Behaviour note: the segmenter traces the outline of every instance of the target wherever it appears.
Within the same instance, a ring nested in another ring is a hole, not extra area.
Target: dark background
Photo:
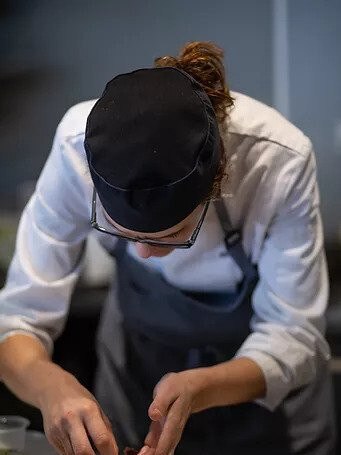
[[[116,0],[0,0],[0,241],[0,285],[4,281],[6,270],[12,251],[17,220],[23,205],[48,155],[55,129],[64,112],[72,105],[83,100],[98,97],[107,81],[117,74],[140,67],[151,66],[154,58],[168,54],[174,55],[185,42],[192,40],[210,40],[220,45],[225,51],[230,87],[248,94],[279,109],[311,138],[315,146],[321,195],[321,207],[325,229],[327,253],[331,279],[331,292],[328,333],[334,357],[334,381],[338,411],[341,416],[341,369],[337,358],[341,353],[341,286],[340,281],[341,199],[340,195],[341,147],[341,2],[337,0],[202,0],[190,1]],[[66,332],[56,343],[55,360],[78,376],[85,385],[91,388],[95,361],[93,339],[100,309],[106,294],[106,282],[88,281],[83,277],[74,294]],[[40,414],[20,403],[2,387],[0,391],[0,414],[15,413],[29,416],[33,428],[41,428]],[[275,40],[283,27],[288,37],[278,48]],[[288,83],[278,85],[278,76]],[[276,11],[279,15],[279,26],[274,19]],[[283,97],[284,104],[277,101]]]

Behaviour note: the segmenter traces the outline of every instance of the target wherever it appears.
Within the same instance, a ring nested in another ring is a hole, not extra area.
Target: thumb
[[[153,401],[150,406],[148,412],[149,417],[154,421],[161,421],[165,419],[169,408],[176,399],[178,395],[175,385],[175,381],[176,373],[169,373],[162,377],[162,378],[156,386],[154,390],[154,397]]]

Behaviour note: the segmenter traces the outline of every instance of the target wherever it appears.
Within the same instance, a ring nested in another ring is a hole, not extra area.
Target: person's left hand
[[[149,432],[145,439],[145,445],[141,450],[138,455],[173,455],[174,451],[180,440],[185,426],[190,414],[196,411],[195,407],[198,391],[198,376],[196,370],[188,370],[178,373],[170,373],[164,376],[157,385],[154,390],[154,399],[148,410],[148,414],[152,421],[150,427]]]

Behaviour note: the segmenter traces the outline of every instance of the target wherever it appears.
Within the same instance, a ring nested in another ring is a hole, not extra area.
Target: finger
[[[88,455],[95,455],[94,451],[89,440],[89,437],[81,420],[79,419],[73,421],[68,431],[69,435],[70,442],[72,449],[71,454],[76,454],[80,453]]]
[[[72,448],[70,446],[71,451],[68,453],[61,440],[54,440],[50,442],[51,446],[56,450],[58,455],[68,455],[73,453],[72,450]]]
[[[148,413],[150,418],[155,421],[159,421],[160,420],[167,415],[168,410],[173,403],[178,397],[178,392],[175,379],[176,373],[172,373],[164,376],[154,389],[154,399],[149,408]]]
[[[109,419],[104,413],[101,409],[101,416],[107,428],[111,433],[112,431],[112,425]]]
[[[63,446],[61,442],[58,438],[50,436],[45,430],[45,434],[48,441],[51,446],[57,451],[58,455],[63,455],[64,450]]]
[[[54,429],[54,433],[52,437],[48,439],[50,443],[57,451],[59,455],[72,455],[74,454],[69,438],[68,434],[60,429]]]
[[[182,433],[186,423],[189,415],[189,411],[188,406],[183,399],[178,398],[174,403],[169,411],[161,434],[159,440],[155,453],[155,455],[169,454],[174,451],[181,438]]]
[[[155,449],[153,448],[147,447],[149,446],[144,446],[138,454],[139,455],[155,455]]]
[[[174,372],[169,372],[171,373],[165,373],[167,374],[163,375],[154,388],[153,394],[153,398],[155,398],[157,392],[162,383],[166,380],[171,376],[175,374]]]
[[[69,436],[68,436],[63,439],[63,444],[64,450],[63,454],[68,455],[74,455],[74,450],[73,450]]]
[[[149,431],[145,439],[144,444],[152,448],[156,448],[162,431],[163,426],[161,422],[153,421],[152,421],[150,425]]]
[[[99,413],[98,415],[84,416],[84,421],[89,435],[94,445],[98,451],[100,455],[118,455],[118,448],[113,434],[111,430],[110,431]]]

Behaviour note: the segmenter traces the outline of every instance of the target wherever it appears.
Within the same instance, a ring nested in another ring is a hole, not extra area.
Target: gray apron
[[[258,279],[257,269],[248,259],[243,248],[239,231],[233,230],[224,204],[219,200],[215,205],[225,237],[226,251],[234,260],[243,272],[243,279],[236,293],[229,294],[190,292],[185,292],[169,284],[158,271],[150,270],[127,254],[125,242],[119,241],[114,253],[117,263],[116,280],[101,317],[98,335],[97,351],[99,360],[95,383],[95,395],[111,421],[120,447],[128,446],[141,447],[150,423],[147,413],[155,386],[165,373],[177,372],[192,368],[211,366],[232,358],[249,333],[249,325],[252,314],[251,296]],[[314,382],[298,390],[293,391],[276,410],[272,412],[254,403],[212,408],[190,416],[175,455],[286,455],[293,454],[332,455],[335,440],[334,419],[328,366],[322,361]]]

